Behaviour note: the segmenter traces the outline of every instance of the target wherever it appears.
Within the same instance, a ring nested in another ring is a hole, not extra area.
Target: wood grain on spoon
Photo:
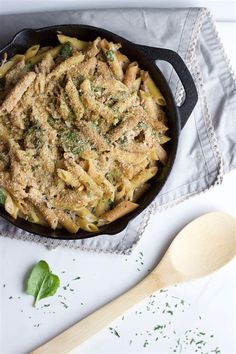
[[[187,225],[174,239],[161,261],[151,273],[132,289],[85,318],[47,343],[32,352],[31,354],[64,354],[71,353],[75,348],[108,325],[123,313],[149,295],[160,289],[171,285],[188,281],[208,275],[222,267],[234,258],[236,251],[236,219],[231,216],[221,212],[214,212],[202,216]]]

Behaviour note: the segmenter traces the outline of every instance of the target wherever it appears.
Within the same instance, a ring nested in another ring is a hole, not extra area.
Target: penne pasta
[[[58,221],[65,229],[71,233],[77,233],[79,229],[79,225],[73,221],[69,215],[64,212],[60,210],[57,210],[56,213],[58,217]]]
[[[75,178],[74,174],[71,173],[71,172],[61,169],[57,169],[57,173],[59,178],[64,181],[67,185],[69,185],[73,187],[79,187],[81,184],[78,179]]]
[[[5,191],[6,197],[4,206],[6,211],[15,219],[16,219],[18,215],[19,209],[12,197],[11,198],[10,194]]]
[[[63,44],[68,43],[69,41],[74,48],[78,50],[82,50],[88,47],[89,43],[85,41],[80,40],[74,37],[70,37],[62,34],[58,34],[57,36],[60,43]]]
[[[152,167],[147,169],[146,169],[142,171],[131,180],[132,186],[133,184],[134,189],[138,188],[141,184],[142,185],[152,178],[157,172],[157,167]]]
[[[58,218],[53,210],[49,208],[44,204],[41,202],[36,201],[32,200],[31,199],[32,204],[36,207],[45,220],[52,229],[56,229],[58,224]]]
[[[109,65],[114,75],[118,80],[122,81],[124,76],[124,75],[121,63],[117,58],[116,56],[117,46],[116,47],[113,43],[109,43],[106,39],[103,39],[101,42],[101,47]]]
[[[139,205],[133,202],[129,201],[122,201],[122,202],[115,206],[115,208],[109,211],[108,211],[101,216],[102,218],[103,219],[109,222],[112,222],[135,210]]]
[[[164,97],[157,86],[156,86],[154,82],[151,78],[149,74],[147,72],[143,72],[142,77],[142,79],[144,86],[146,89],[152,96],[158,105],[162,106],[166,106],[166,101]]]
[[[98,231],[98,227],[93,223],[88,221],[81,218],[77,218],[77,220],[81,229],[82,229],[89,232],[94,232]]]
[[[136,76],[138,72],[138,63],[136,62],[132,62],[134,63],[129,64],[126,70],[123,82],[131,91],[134,85],[135,79],[136,81]]]
[[[18,62],[22,60],[24,60],[25,56],[23,55],[18,54],[14,56],[10,59],[10,60],[4,63],[0,66],[0,78],[3,78],[10,69]]]
[[[50,55],[53,59],[54,58],[59,54],[62,47],[61,45],[56,46],[58,47],[51,48],[40,53],[30,58],[27,62],[33,65],[38,64],[46,55]]]
[[[36,44],[27,49],[24,54],[18,54],[7,60],[6,53],[0,69],[0,148],[0,203],[13,218],[22,218],[32,223],[55,229],[62,228],[75,235],[79,230],[96,233],[101,226],[114,221],[135,210],[139,206],[138,202],[150,186],[149,182],[168,161],[169,156],[164,144],[169,141],[168,122],[164,108],[166,101],[156,84],[147,72],[141,70],[137,61],[131,61],[123,52],[119,43],[113,43],[104,38],[98,37],[90,42],[58,33],[58,44],[54,47],[44,47]],[[152,179],[152,185],[159,182]]]
[[[33,46],[28,49],[27,50],[24,55],[25,57],[26,62],[28,60],[29,60],[37,55],[38,51],[39,51],[40,45],[35,45]]]
[[[14,108],[30,85],[35,80],[36,74],[32,72],[28,72],[30,73],[27,73],[9,93],[5,99],[0,107],[0,114],[4,112],[5,111],[9,114]]]
[[[80,99],[80,97],[75,85],[74,84],[71,78],[69,78],[65,87],[65,90],[69,99],[71,106],[72,109],[75,115],[77,120],[79,120],[83,117],[84,111],[84,107]]]

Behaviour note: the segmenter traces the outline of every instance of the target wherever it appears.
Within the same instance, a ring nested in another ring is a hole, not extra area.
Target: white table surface
[[[52,251],[47,250],[44,246],[0,237],[0,354],[18,354],[27,353],[134,285],[148,273],[160,259],[164,251],[174,236],[185,224],[201,214],[215,210],[221,210],[236,216],[236,192],[235,188],[236,170],[226,176],[222,185],[151,218],[150,222],[141,240],[131,256],[87,253],[76,250],[58,248]],[[216,353],[232,354],[236,352],[235,337],[235,261],[218,272],[206,278],[187,284],[171,288],[166,292],[156,294],[154,298],[145,300],[112,324],[120,336],[114,335],[108,327],[78,348],[75,353],[158,353],[162,354],[175,353]],[[28,269],[41,259],[47,260],[55,274],[61,277],[61,287],[55,296],[41,301],[36,309],[32,307],[32,297],[23,293],[23,279]],[[236,70],[236,22],[218,22],[217,26],[228,54]],[[82,278],[78,280],[72,280],[78,276]]]

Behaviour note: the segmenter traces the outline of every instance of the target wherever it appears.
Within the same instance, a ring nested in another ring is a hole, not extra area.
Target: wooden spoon
[[[188,281],[208,275],[217,270],[229,262],[236,255],[236,219],[231,216],[221,212],[214,212],[204,215],[196,219],[185,227],[174,239],[161,261],[151,273],[138,284],[126,293],[117,298],[82,320],[47,343],[32,352],[31,354],[64,354],[71,353],[75,348],[108,325],[111,322],[137,303],[154,292],[160,289],[171,285]]]

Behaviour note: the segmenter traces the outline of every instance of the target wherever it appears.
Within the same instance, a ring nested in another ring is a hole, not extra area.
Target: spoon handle
[[[157,283],[157,277],[151,273],[139,283],[127,292],[117,298],[99,309],[62,333],[42,346],[34,350],[31,354],[46,354],[50,353],[65,354],[69,353],[82,343],[111,323],[114,320],[125,312],[134,305],[160,288]]]

